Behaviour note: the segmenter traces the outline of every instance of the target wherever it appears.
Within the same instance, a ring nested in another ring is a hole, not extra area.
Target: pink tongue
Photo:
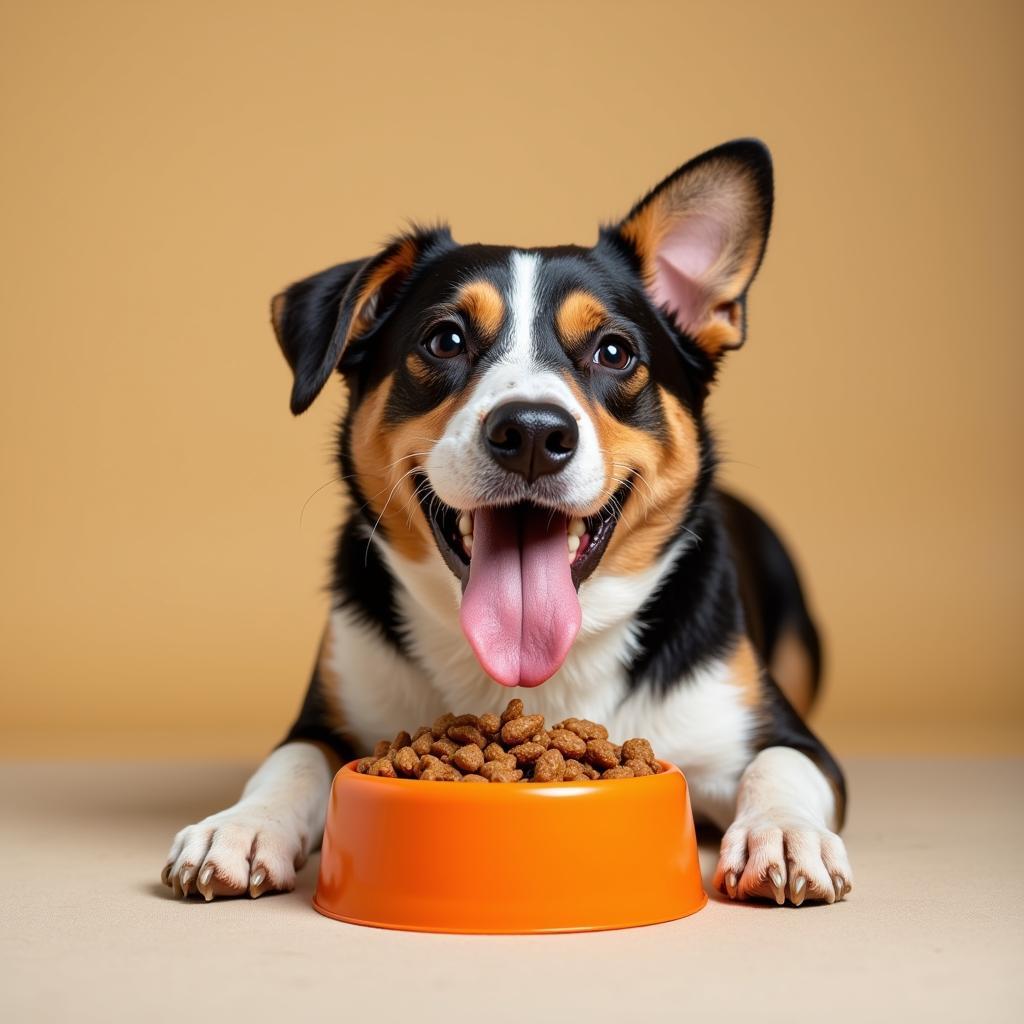
[[[565,517],[542,510],[479,509],[474,515],[473,544],[469,579],[461,604],[461,626],[480,664],[491,678],[506,686],[537,686],[552,676],[561,665],[581,625],[581,610],[569,567]]]

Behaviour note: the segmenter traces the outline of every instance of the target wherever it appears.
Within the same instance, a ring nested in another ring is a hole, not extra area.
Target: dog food
[[[411,735],[403,730],[392,741],[380,740],[371,756],[360,759],[356,771],[368,775],[426,780],[499,783],[572,781],[631,778],[656,774],[663,771],[648,740],[634,737],[619,745],[609,741],[607,728],[585,719],[568,718],[545,730],[544,715],[525,715],[522,699],[512,699],[502,715],[442,715],[430,726],[423,726]]]

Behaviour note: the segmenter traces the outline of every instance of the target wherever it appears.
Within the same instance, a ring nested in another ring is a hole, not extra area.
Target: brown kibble
[[[449,727],[447,735],[453,741],[461,745],[474,744],[482,750],[487,745],[487,741],[484,736],[474,725],[466,724],[460,725],[456,724]]]
[[[546,748],[540,744],[532,741],[523,743],[513,747],[509,750],[509,754],[514,757],[518,765],[531,764],[537,761],[544,752]]]
[[[396,752],[393,759],[393,764],[398,771],[407,776],[413,776],[418,767],[420,758],[410,745],[406,745]]]
[[[630,758],[624,762],[624,766],[631,769],[635,777],[647,776],[655,774],[648,762],[640,758]]]
[[[490,782],[515,782],[520,780],[523,776],[522,771],[507,766],[497,761],[492,761],[484,764],[478,773]]]
[[[586,742],[585,760],[596,768],[603,770],[619,765],[619,757],[615,750],[615,746],[605,739],[592,739]]]
[[[534,765],[533,782],[544,782],[561,781],[564,775],[565,767],[565,761],[560,751],[554,748],[550,748],[543,753]]]
[[[459,748],[452,756],[452,763],[462,771],[473,773],[478,772],[484,764],[484,755],[480,746],[470,743]]]
[[[447,757],[451,757],[459,747],[459,744],[445,737],[434,740],[430,749],[430,753],[439,758]]]
[[[497,744],[489,744],[485,752],[485,761],[488,763],[496,763],[511,770],[516,768],[516,757]]]
[[[505,710],[500,717],[500,725],[504,725],[508,722],[522,716],[524,707],[522,699],[517,698],[510,700]]]
[[[654,764],[656,760],[652,746],[648,740],[641,738],[633,738],[626,741],[622,745],[622,758],[624,762],[635,759],[639,759],[647,762],[650,766]]]
[[[426,781],[455,782],[461,780],[463,776],[452,765],[446,764],[440,764],[428,768],[421,773],[420,779]]]
[[[531,715],[527,716],[520,716],[507,722],[501,729],[501,739],[509,747],[525,742],[529,737],[542,730],[544,725],[544,717],[540,715]]]
[[[449,712],[438,717],[433,724],[431,729],[432,735],[435,740],[439,739],[445,735],[449,726],[454,722],[455,716]]]
[[[578,736],[586,741],[594,739],[604,740],[608,740],[608,732],[606,727],[585,719],[572,719],[564,726],[570,731],[575,732]]]
[[[581,759],[586,753],[586,742],[580,737],[568,729],[559,728],[551,731],[550,736],[550,745],[561,752],[565,758]]]
[[[375,761],[375,762],[369,769],[368,774],[375,776],[395,778],[398,776],[394,766],[388,757],[383,757]]]
[[[498,733],[502,724],[498,715],[491,713],[478,716],[478,728],[486,737],[491,737]]]
[[[429,726],[421,726],[411,735],[403,729],[391,741],[383,740],[375,745],[373,755],[357,760],[355,770],[362,774],[402,779],[417,778],[430,781],[496,782],[500,783],[574,781],[643,777],[664,771],[648,739],[632,738],[619,745],[609,741],[607,727],[586,719],[568,717],[546,730],[544,715],[526,715],[521,698],[513,698],[501,714],[487,713],[481,715],[444,713]]]

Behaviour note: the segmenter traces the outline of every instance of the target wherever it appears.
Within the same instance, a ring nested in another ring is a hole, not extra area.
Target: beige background
[[[592,241],[596,222],[622,213],[640,193],[697,151],[740,134],[763,136],[777,157],[778,216],[766,263],[752,296],[749,345],[730,360],[712,407],[728,456],[725,478],[761,503],[794,542],[828,638],[828,690],[816,723],[839,750],[1024,750],[1024,689],[1020,685],[1022,347],[1013,311],[1021,273],[1020,5],[1009,3],[693,4],[53,3],[5,4],[0,44],[2,273],[0,670],[3,688],[0,749],[9,754],[253,756],[278,738],[301,698],[325,611],[324,572],[337,505],[328,432],[342,400],[338,385],[298,422],[287,414],[288,375],[266,321],[269,295],[294,277],[367,253],[407,218],[449,218],[459,239],[535,244]]]

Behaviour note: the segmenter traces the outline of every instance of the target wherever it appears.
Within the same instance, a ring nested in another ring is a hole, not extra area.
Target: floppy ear
[[[762,258],[769,231],[772,206],[772,168],[769,150],[758,140],[736,140],[706,152],[683,166],[649,193],[612,232],[635,253],[648,295],[656,306],[667,310],[678,328],[693,339],[714,360],[725,350],[741,346],[745,331],[745,296]]]
[[[291,285],[271,301],[271,316],[278,342],[294,376],[290,410],[297,415],[305,411],[317,396],[335,369],[356,366],[355,342],[381,324],[393,308],[397,297],[427,249],[442,240],[451,240],[446,228],[400,236],[375,257],[337,265]]]

